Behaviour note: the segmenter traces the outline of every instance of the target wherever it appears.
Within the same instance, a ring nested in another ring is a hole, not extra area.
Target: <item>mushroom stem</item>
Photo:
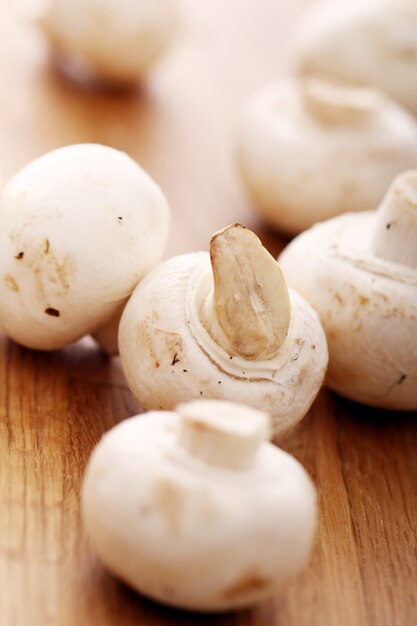
[[[376,220],[376,227],[373,242],[373,251],[379,258],[417,269],[417,170],[410,170],[399,175],[392,183],[378,209]]]
[[[213,235],[210,244],[210,252],[214,283],[214,288],[201,312],[203,323],[210,334],[230,355],[237,355],[249,360],[258,361],[268,359],[275,355],[283,343],[288,332],[291,312],[288,290],[280,268],[275,260],[264,247],[256,235],[239,224],[234,224]]]
[[[116,310],[110,319],[91,334],[94,339],[99,345],[102,350],[109,356],[117,355],[119,351],[118,346],[118,330],[121,317],[127,301],[125,299]]]
[[[271,431],[269,416],[265,413],[241,404],[212,400],[202,401],[200,400],[179,405],[176,410],[180,417],[180,425],[178,438],[180,446],[192,455],[201,459],[211,464],[231,469],[242,470],[249,469],[252,465],[259,447],[262,442],[269,439]]]
[[[318,79],[308,78],[303,82],[302,93],[305,107],[310,114],[321,122],[332,124],[354,124],[366,122],[376,111],[381,101],[381,99],[376,92],[368,88],[351,88],[348,86],[325,82]]]

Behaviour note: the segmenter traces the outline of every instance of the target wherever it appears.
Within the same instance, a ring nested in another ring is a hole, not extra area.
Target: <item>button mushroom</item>
[[[172,409],[181,402],[201,397],[240,401],[273,414],[275,434],[288,429],[306,414],[323,381],[328,358],[325,337],[316,313],[296,292],[288,290],[278,265],[254,234],[236,223],[213,235],[210,245],[211,265],[209,255],[203,252],[176,257],[155,268],[136,289],[124,310],[119,330],[119,344],[121,360],[128,383],[144,409]]]
[[[4,188],[0,201],[0,325],[6,334],[22,345],[37,349],[48,350],[62,347],[91,332],[103,333],[107,323],[114,322],[114,317],[145,273],[161,259],[169,231],[169,208],[161,191],[146,173],[125,154],[106,146],[83,144],[58,149],[39,158],[18,172]]]
[[[87,467],[82,492],[82,508],[84,524],[92,546],[107,568],[141,593],[163,603],[192,610],[215,611],[240,608],[260,601],[270,596],[305,565],[312,545],[316,523],[316,501],[314,487],[301,465],[292,457],[268,442],[269,420],[266,414],[240,404],[210,400],[182,404],[173,412],[154,412],[126,420],[107,433],[93,452]]]
[[[65,69],[79,76],[85,75],[111,82],[128,84],[136,82],[166,47],[172,38],[177,20],[177,0],[99,0],[49,0],[41,18],[41,23],[59,60]]]
[[[411,111],[417,115],[417,9],[415,0],[357,0],[350,2],[321,2],[311,8],[300,22],[295,44],[297,64],[299,72],[305,75],[313,75],[322,78],[378,87]]]
[[[409,410],[417,410],[417,171],[408,171],[395,179],[377,211],[360,214],[347,214],[317,225],[296,238],[283,252],[280,261],[290,285],[301,292],[318,311],[328,339],[330,358],[327,382],[329,386],[342,395],[360,402],[382,408]]]
[[[292,234],[298,233],[315,223],[347,211],[371,210],[380,202],[393,177],[405,169],[417,166],[417,123],[409,113],[377,91],[370,89],[337,85],[314,79],[275,82],[260,91],[249,104],[242,119],[240,135],[240,160],[242,172],[255,206],[263,217],[274,227]]]

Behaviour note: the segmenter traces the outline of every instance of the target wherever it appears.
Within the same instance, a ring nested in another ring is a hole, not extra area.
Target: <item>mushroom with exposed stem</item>
[[[134,83],[146,73],[155,60],[165,49],[170,42],[176,29],[178,9],[177,0],[88,0],[48,0],[40,16],[40,22],[49,39],[52,48],[62,68],[77,78],[93,78],[109,83],[128,85]]]
[[[307,12],[300,22],[295,41],[295,52],[297,68],[300,74],[355,84],[376,86],[417,115],[417,6],[414,0],[355,0],[351,2],[321,2],[316,4]]]
[[[204,611],[229,610],[248,606],[274,595],[281,586],[304,567],[311,549],[316,525],[316,504],[315,489],[303,468],[293,457],[269,443],[270,429],[268,415],[247,406],[222,401],[204,400],[180,405],[174,412],[153,412],[126,420],[107,433],[95,449],[88,463],[82,490],[83,521],[93,549],[112,572],[140,592],[158,601],[181,608]]]
[[[398,176],[393,182],[377,211],[355,214],[347,214],[317,225],[296,238],[282,253],[280,261],[290,285],[299,291],[318,311],[328,339],[330,359],[327,380],[328,385],[340,394],[357,401],[377,407],[402,410],[417,410],[417,171],[409,171]]]
[[[161,260],[167,239],[170,221],[169,207],[161,191],[148,175],[126,154],[105,146],[81,144],[55,150],[32,162],[15,175],[4,188],[0,200],[0,325],[8,336],[24,346],[44,350],[60,348],[88,334],[97,332],[97,337],[103,340],[105,348],[112,352],[116,349],[114,339],[117,335],[117,316],[136,285],[148,270]]]
[[[241,121],[239,145],[239,158],[242,174],[256,209],[273,227],[295,235],[315,223],[347,211],[371,210],[380,202],[393,177],[406,169],[417,167],[417,123],[410,113],[375,89],[334,84],[311,78],[278,81],[263,88],[248,104]]]
[[[236,223],[215,234],[210,242],[210,256],[203,252],[174,257],[150,272],[134,292],[123,313],[119,331],[119,345],[121,361],[128,383],[144,409],[172,409],[180,402],[198,398],[218,398],[240,401],[269,412],[273,415],[275,433],[286,430],[301,419],[307,412],[322,384],[327,363],[327,349],[324,334],[316,314],[303,298],[287,288],[279,266],[253,233]]]

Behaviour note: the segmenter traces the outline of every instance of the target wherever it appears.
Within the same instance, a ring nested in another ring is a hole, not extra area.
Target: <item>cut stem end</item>
[[[247,406],[225,401],[209,400],[200,400],[179,405],[176,410],[180,416],[179,445],[189,453],[211,464],[227,468],[240,470],[249,469],[253,464],[257,452],[261,443],[271,437],[270,419],[267,414]]]
[[[308,78],[303,82],[302,91],[304,105],[308,112],[322,123],[346,125],[366,122],[376,113],[381,103],[381,97],[374,91],[368,88],[354,87],[325,82],[315,78]]]
[[[265,360],[275,355],[285,340],[289,328],[291,312],[288,290],[281,271],[276,261],[263,246],[257,235],[238,224],[234,224],[213,235],[210,244],[210,252],[214,283],[212,302],[208,304],[204,313],[204,324],[214,340],[221,344],[229,354],[240,356],[248,360]]]
[[[376,256],[382,259],[417,269],[417,170],[411,170],[402,173],[393,181],[377,211],[375,233],[373,241],[373,250]]]

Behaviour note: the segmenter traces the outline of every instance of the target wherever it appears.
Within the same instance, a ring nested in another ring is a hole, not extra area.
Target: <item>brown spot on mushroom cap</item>
[[[401,309],[397,307],[392,307],[392,308],[386,311],[382,317],[385,319],[394,318],[403,319],[407,319],[408,316],[405,310]]]
[[[402,384],[407,378],[407,374],[403,373],[402,372],[397,382],[398,385]]]
[[[24,252],[22,251],[20,252],[19,252],[15,255],[15,259],[20,260],[24,257]]]
[[[144,320],[138,325],[137,332],[136,343],[141,346],[142,351],[147,352],[151,360],[150,364],[153,370],[162,366],[167,365],[167,356],[170,360],[169,365],[173,366],[182,359],[182,352],[183,348],[182,337],[179,333],[156,326],[152,323],[154,315]]]
[[[385,394],[385,396],[387,396],[393,391],[395,387],[401,385],[407,380],[408,376],[405,372],[401,372],[399,376],[388,388]]]
[[[4,276],[4,281],[7,286],[8,287],[12,290],[16,292],[20,290],[19,289],[18,285],[13,277],[9,274],[8,274]]]
[[[369,304],[369,298],[365,296],[360,294],[359,296],[358,294],[359,305],[364,306],[368,304]]]
[[[377,291],[374,290],[373,293],[373,295],[377,296],[377,297],[382,299],[385,302],[389,302],[389,297],[384,293]]]
[[[63,255],[54,253],[51,246],[49,239],[43,239],[36,248],[29,245],[25,253],[25,265],[34,272],[39,290],[42,294],[53,285],[54,289],[63,292],[67,292],[70,287],[70,278],[73,271],[73,264],[70,253]]]
[[[178,535],[180,531],[181,518],[184,507],[184,501],[185,495],[182,490],[169,479],[159,479],[154,486],[154,503],[156,512],[162,517],[170,531],[174,535]]]
[[[412,62],[414,62],[417,58],[417,52],[415,47],[411,47],[410,45],[401,45],[397,50],[397,54],[399,58],[405,61]]]
[[[310,371],[311,367],[309,363],[310,362],[306,362],[300,369],[298,375],[298,383],[301,387],[302,386],[304,382]]]
[[[49,316],[58,317],[60,316],[60,311],[52,307],[47,307],[44,312]]]
[[[240,577],[236,582],[226,588],[222,594],[224,598],[230,600],[256,592],[257,592],[270,586],[273,581],[263,575],[256,572],[247,572]]]
[[[68,270],[67,264],[65,259],[61,264],[53,255],[51,259],[52,266],[52,270],[50,276],[50,280],[53,282],[57,282],[63,289],[67,291],[69,289]],[[53,273],[53,272],[55,272],[55,277]]]

